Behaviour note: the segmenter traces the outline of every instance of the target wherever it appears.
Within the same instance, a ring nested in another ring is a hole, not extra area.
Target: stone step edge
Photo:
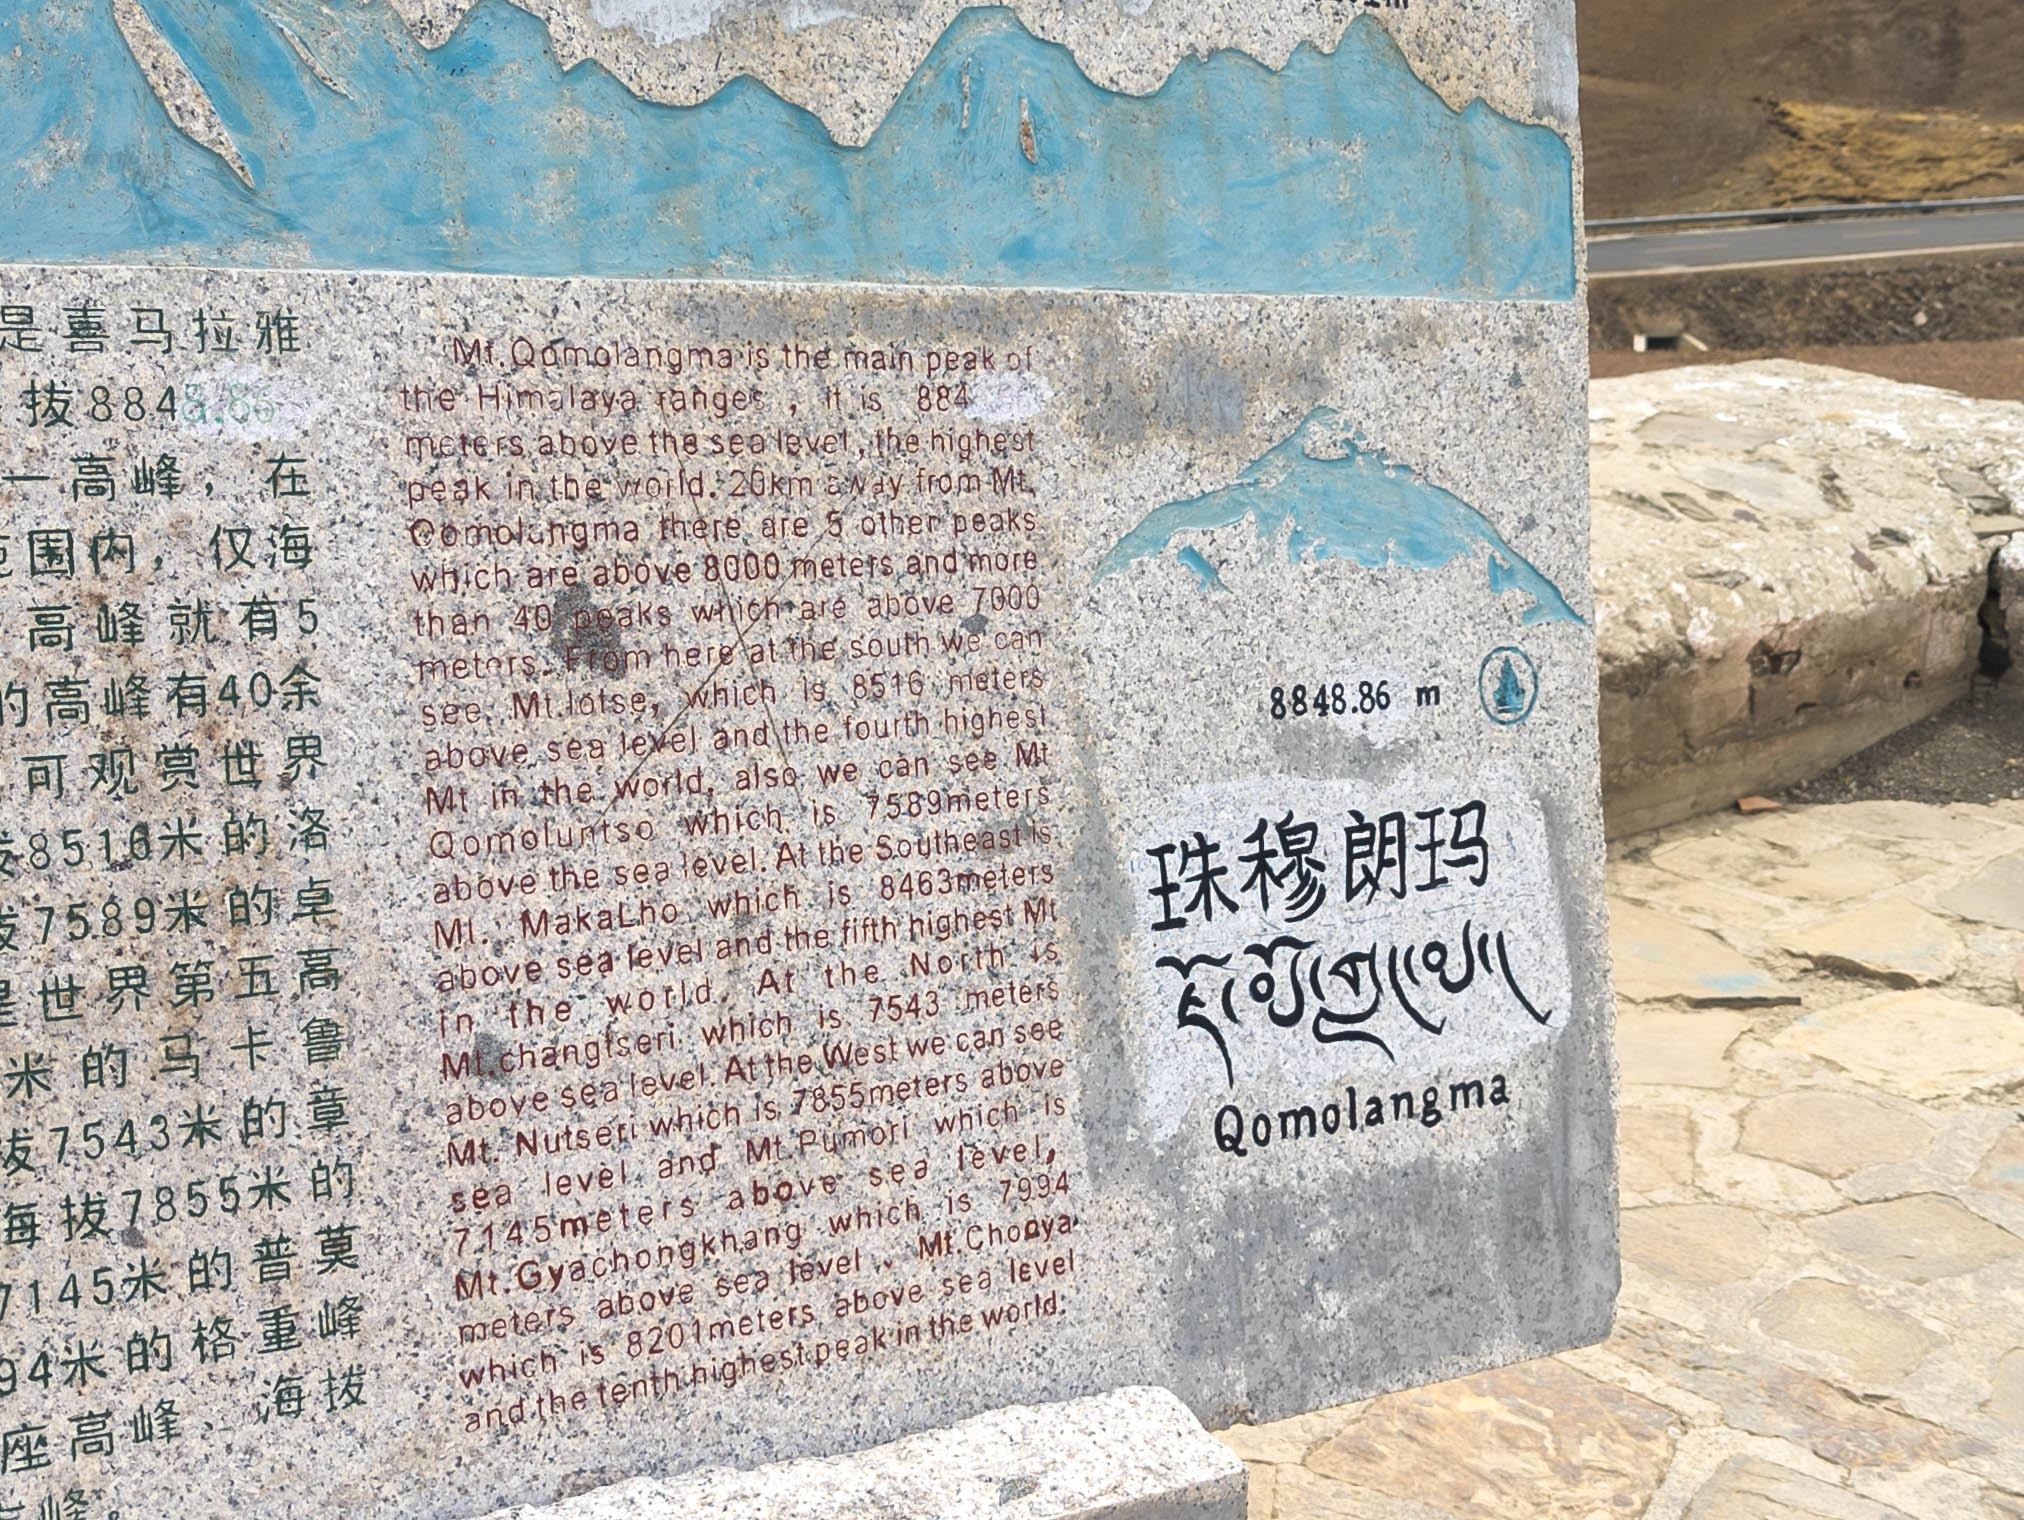
[[[948,1520],[985,1514],[996,1520],[1244,1520],[1247,1488],[1244,1465],[1208,1434],[1182,1402],[1167,1389],[1142,1385],[1066,1402],[1006,1407],[856,1453],[775,1463],[748,1470],[709,1468],[670,1479],[635,1478],[549,1505],[512,1507],[484,1520],[768,1520]]]

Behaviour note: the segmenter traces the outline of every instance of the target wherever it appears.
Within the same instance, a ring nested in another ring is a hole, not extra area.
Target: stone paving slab
[[[1619,975],[1623,1288],[1615,1334],[1603,1345],[1287,1421],[1218,1433],[1251,1472],[1250,1520],[2024,1520],[2024,918],[2013,912],[2024,884],[2024,806],[1949,807],[1873,802],[1701,819],[1616,843],[1610,862]],[[1782,1001],[1733,993],[1774,987]]]
[[[1948,921],[1902,897],[1888,896],[1845,911],[1800,929],[1787,940],[1786,947],[1818,967],[1898,986],[1925,986],[1946,983],[1956,974],[1963,951],[1962,940]]]
[[[1623,903],[1612,906],[1611,943],[1618,995],[1633,1002],[1679,1000],[1693,1006],[1754,1006],[1798,1001],[1783,986],[1713,935],[1690,926],[1671,915]]]
[[[1932,991],[1874,995],[1803,1016],[1773,1037],[1773,1044],[1832,1064],[1878,1088],[1923,1100],[1980,1087],[2007,1086],[2024,1077],[2024,1022],[2014,1011],[1968,1002]]]
[[[1967,881],[1948,891],[1941,899],[1942,906],[1966,919],[2024,931],[2024,853],[2001,856]]]

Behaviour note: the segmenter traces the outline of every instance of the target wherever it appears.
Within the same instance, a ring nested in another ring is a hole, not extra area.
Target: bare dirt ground
[[[2024,339],[1981,342],[1942,342],[1790,348],[1758,351],[1726,350],[1697,353],[1691,351],[1641,354],[1628,351],[1595,351],[1590,355],[1591,373],[1599,379],[1691,364],[1728,363],[1775,357],[1860,371],[1908,383],[1936,386],[1983,399],[2024,401]]]
[[[2024,193],[2024,32],[2016,0],[1577,0],[1589,216],[1613,216],[1843,200],[1882,200]]]

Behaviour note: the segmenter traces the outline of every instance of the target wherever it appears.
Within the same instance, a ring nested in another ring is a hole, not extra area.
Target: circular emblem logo
[[[1479,695],[1484,712],[1496,725],[1511,726],[1524,722],[1532,713],[1538,696],[1538,673],[1535,663],[1522,649],[1515,646],[1503,646],[1491,651],[1482,664],[1479,675]]]

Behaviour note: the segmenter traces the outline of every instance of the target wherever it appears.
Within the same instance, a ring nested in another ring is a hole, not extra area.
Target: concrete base
[[[1172,1392],[1142,1386],[1059,1404],[1007,1408],[850,1455],[775,1464],[748,1471],[705,1470],[672,1479],[636,1479],[552,1505],[497,1511],[489,1520],[961,1520],[982,1515],[997,1520],[1244,1520],[1248,1482],[1241,1462],[1207,1434]]]

